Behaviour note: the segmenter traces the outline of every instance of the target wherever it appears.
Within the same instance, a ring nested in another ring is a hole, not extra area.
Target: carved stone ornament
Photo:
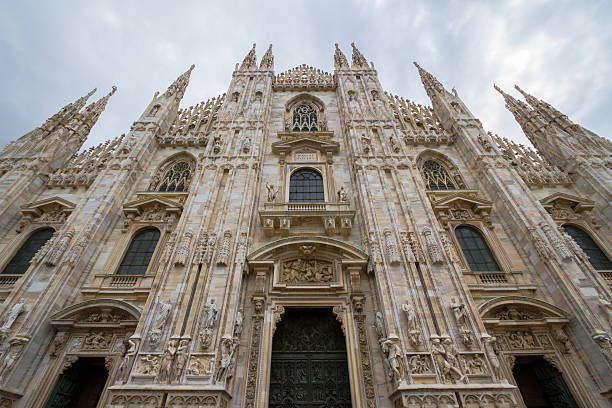
[[[125,217],[124,223],[122,231],[127,232],[132,223],[140,223],[148,225],[153,224],[160,224],[165,225],[167,230],[171,229],[175,224],[181,215],[183,208],[182,204],[169,198],[157,195],[148,195],[140,199],[123,204],[123,210]]]
[[[489,201],[476,197],[474,192],[468,191],[442,195],[438,197],[439,192],[433,191],[427,194],[432,201],[432,206],[438,218],[443,226],[447,228],[449,222],[454,221],[462,222],[467,221],[479,221],[483,222],[490,227],[492,227],[490,215],[492,209],[493,203]]]
[[[432,232],[431,228],[426,225],[423,229],[423,233],[427,249],[431,260],[433,264],[443,264],[443,259],[442,254],[440,248],[435,239]]]
[[[411,375],[418,374],[428,374],[433,372],[432,370],[431,361],[429,355],[419,354],[416,354],[407,356],[408,362],[408,370]]]
[[[548,244],[546,242],[541,235],[537,227],[530,227],[528,228],[530,235],[530,237],[533,243],[537,253],[539,257],[545,260],[550,259],[552,251]]]
[[[457,326],[459,330],[459,335],[462,342],[467,348],[472,348],[474,340],[472,331],[470,330],[466,307],[458,298],[452,296],[450,307],[456,320]]]
[[[154,320],[153,326],[150,332],[149,340],[149,344],[153,346],[157,346],[161,340],[161,336],[170,316],[172,309],[172,305],[169,301],[165,301],[161,300],[159,294],[157,299],[158,307]]]
[[[406,303],[401,306],[406,316],[407,323],[408,337],[411,344],[415,348],[419,346],[422,342],[421,336],[421,332],[417,326],[417,316],[413,305],[409,303]]]
[[[23,216],[18,225],[16,232],[19,233],[29,224],[34,223],[41,225],[58,224],[62,224],[75,208],[75,204],[59,197],[51,197],[22,206],[19,213]]]
[[[187,370],[187,376],[201,376],[210,375],[212,370],[212,362],[210,357],[198,357],[192,355],[189,361],[189,364]]]
[[[438,336],[431,336],[431,350],[433,358],[443,383],[454,383],[463,381],[465,377],[460,369],[456,350],[450,339],[446,338],[443,344]]]
[[[407,231],[404,231],[400,232],[400,240],[404,254],[408,262],[416,262],[416,258],[412,249],[412,245],[411,240],[409,235]]]
[[[542,222],[540,225],[541,228],[554,249],[557,255],[561,260],[566,261],[570,260],[572,258],[572,254],[569,250],[565,245],[560,235],[557,230],[550,225],[546,223]]]
[[[160,366],[160,355],[146,354],[148,355],[141,355],[135,368],[133,373],[140,375],[146,375],[155,376],[158,374]]]
[[[236,344],[232,338],[224,337],[221,342],[221,355],[219,359],[214,377],[214,383],[220,383],[229,380],[233,375],[234,362],[235,356]]]
[[[558,192],[548,196],[540,200],[543,206],[557,223],[562,223],[572,221],[574,222],[582,220],[592,224],[596,228],[600,228],[592,214],[592,211],[595,206],[593,201],[588,199],[583,198],[565,193]]]
[[[381,342],[381,347],[385,357],[388,377],[392,379],[397,383],[399,383],[405,380],[406,372],[404,364],[404,355],[399,343],[399,338],[394,335],[390,335],[388,338]]]
[[[92,332],[85,336],[84,343],[83,341],[82,348],[84,350],[106,350],[110,348],[111,342],[113,336],[112,333],[98,332]]]
[[[261,314],[263,310],[263,299],[258,297],[254,297],[253,300],[255,307],[255,313],[252,319],[252,332],[249,350],[249,357],[247,369],[246,390],[246,398],[245,407],[250,408],[254,408],[256,393],[256,389],[258,373],[259,361],[263,323],[263,315]]]
[[[25,302],[21,301],[14,304],[8,310],[4,315],[2,320],[2,324],[0,327],[0,346],[10,335],[12,326],[15,322],[21,313],[22,313],[26,310],[26,306]]]
[[[499,320],[513,320],[517,321],[524,320],[522,321],[537,320],[543,318],[542,312],[538,310],[530,310],[523,308],[518,308],[517,306],[509,305],[510,306],[505,306],[496,310],[495,314],[495,318]]]
[[[170,381],[172,377],[173,367],[174,360],[177,352],[178,344],[176,339],[169,340],[162,356],[161,357],[159,365],[159,370],[156,379],[157,382],[162,383],[166,383]]]
[[[57,265],[59,261],[68,248],[71,242],[74,235],[74,232],[71,228],[60,233],[60,235],[54,241],[45,259],[45,264],[48,266],[53,266]]]
[[[193,229],[188,229],[184,234],[178,247],[174,263],[178,266],[184,266],[189,256],[191,242],[193,235]]]
[[[486,374],[487,371],[486,362],[482,355],[476,354],[461,354],[460,359],[463,370],[466,374],[473,375],[481,375]]]
[[[225,266],[228,265],[231,252],[231,242],[232,232],[229,230],[225,230],[224,234],[218,249],[217,265],[221,265]]]
[[[53,340],[51,349],[50,353],[51,357],[58,357],[64,347],[65,346],[68,339],[68,333],[64,332],[57,332]]]
[[[512,331],[508,331],[507,338],[509,344],[512,349],[520,350],[527,349],[533,349],[538,347],[535,338],[530,330],[516,330]]]
[[[385,248],[388,260],[390,264],[394,265],[400,263],[400,258],[396,240],[390,227],[386,227],[383,231],[385,242]]]
[[[275,332],[277,325],[281,320],[281,319],[285,312],[285,308],[283,306],[279,305],[275,305],[272,311],[273,313],[273,325],[272,329],[273,333]]]
[[[334,266],[332,262],[315,259],[308,259],[300,258],[282,262],[279,280],[280,282],[289,284],[294,283],[323,283],[335,281]]]

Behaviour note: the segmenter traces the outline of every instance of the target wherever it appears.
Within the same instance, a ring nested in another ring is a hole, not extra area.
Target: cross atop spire
[[[240,67],[241,72],[242,71],[244,70],[257,69],[256,45],[256,44],[257,43],[253,43],[252,49],[249,52],[245,57]]]
[[[177,98],[181,99],[184,93],[189,82],[190,76],[195,66],[193,63],[188,70],[184,73],[179,76],[168,88],[164,95],[164,96],[169,97],[177,93]]]
[[[356,67],[369,68],[369,66],[366,59],[365,58],[357,48],[354,43],[351,43],[352,49],[353,50],[352,55],[352,67]]]
[[[261,61],[260,66],[260,70],[274,70],[274,57],[272,53],[272,44],[270,44],[268,49],[264,55]]]
[[[346,57],[340,49],[337,43],[335,44],[334,63],[336,69],[348,69],[349,65]]]

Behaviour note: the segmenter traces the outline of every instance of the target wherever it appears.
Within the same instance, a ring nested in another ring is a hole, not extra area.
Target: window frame
[[[153,225],[143,225],[136,228],[127,235],[127,242],[121,243],[122,248],[121,255],[112,270],[112,275],[117,276],[148,276],[152,265],[156,262],[160,246],[164,239],[166,234],[159,228]],[[143,274],[140,273],[120,274],[119,271],[128,252],[134,240],[138,235],[147,230],[156,230],[159,234],[158,240],[152,253],[149,262]]]
[[[510,273],[510,268],[501,245],[497,240],[495,234],[491,237],[487,228],[479,222],[459,222],[451,226],[449,235],[456,247],[458,255],[460,258],[464,268],[468,271],[475,274],[488,273]],[[465,255],[459,240],[456,235],[456,229],[460,227],[466,227],[471,228],[479,232],[481,235],[499,269],[495,271],[476,271],[472,269]]]
[[[0,263],[0,276],[12,275],[18,275],[14,274],[3,273],[13,259],[21,249],[33,235],[40,231],[48,229],[53,231],[50,238],[40,247],[42,248],[49,240],[53,239],[53,234],[57,233],[57,229],[49,225],[41,225],[24,233],[18,233],[15,238],[7,246],[3,252],[2,260]],[[26,275],[32,265],[31,260],[28,267],[20,276]],[[35,253],[32,258],[37,254]]]
[[[567,234],[571,236],[570,234],[565,231],[565,226],[570,226],[583,231],[595,244],[603,254],[607,257],[610,262],[612,262],[612,258],[611,254],[607,249],[607,245],[600,239],[598,235],[593,232],[588,226],[582,224],[567,222],[565,222],[559,225]],[[590,258],[589,262],[593,268],[597,271],[608,271],[608,269],[597,269],[594,265],[590,263]],[[577,245],[582,249],[578,242],[574,239]]]
[[[300,166],[295,168],[290,171],[287,177],[286,188],[286,195],[285,193],[287,203],[323,203],[328,202],[327,186],[325,174],[322,170],[312,166]],[[313,171],[317,173],[321,176],[322,181],[323,193],[323,201],[290,201],[291,189],[291,179],[294,174],[303,170],[309,170]]]

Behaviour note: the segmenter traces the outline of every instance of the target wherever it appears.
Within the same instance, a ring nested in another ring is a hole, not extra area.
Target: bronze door
[[[338,322],[330,309],[299,309],[287,308],[284,316],[278,325],[274,336],[271,362],[270,395],[269,408],[296,408],[300,407],[317,408],[351,408],[351,400],[345,339]]]

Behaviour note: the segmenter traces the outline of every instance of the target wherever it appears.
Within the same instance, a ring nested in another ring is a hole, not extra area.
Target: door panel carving
[[[282,320],[278,325],[273,340],[270,387],[270,408],[308,407],[317,408],[351,408],[351,399],[345,340],[338,322],[330,309],[295,309],[287,308]]]

